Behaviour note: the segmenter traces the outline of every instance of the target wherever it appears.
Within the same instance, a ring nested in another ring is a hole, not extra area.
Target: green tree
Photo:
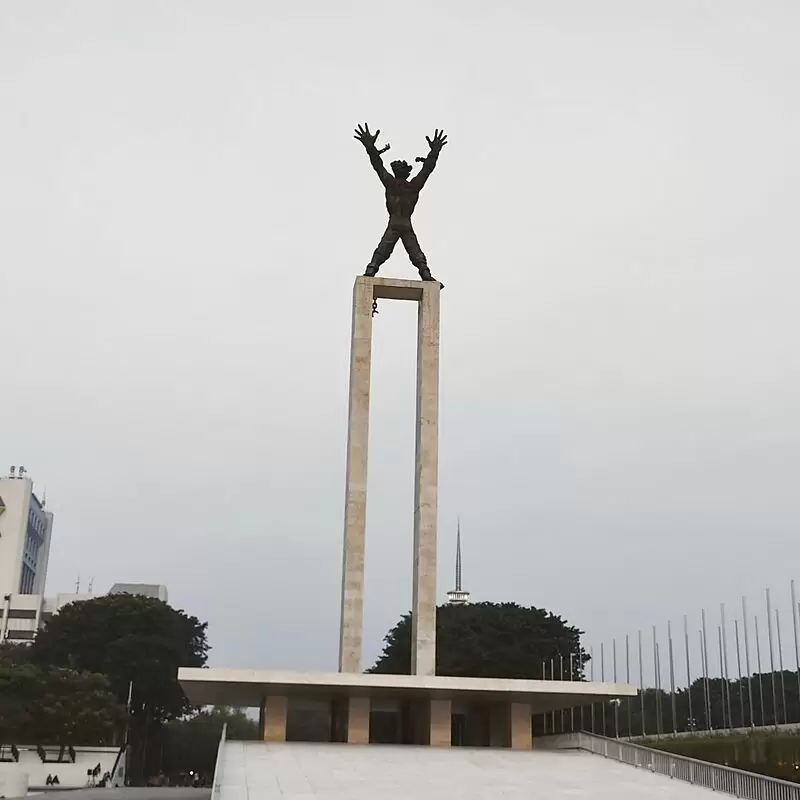
[[[562,618],[542,609],[509,603],[484,603],[440,606],[437,611],[436,674],[467,677],[538,679],[550,676],[551,662],[556,678],[570,679],[570,656],[572,656],[572,679],[583,679],[583,665],[589,658],[580,645],[581,631],[567,624]],[[376,664],[368,671],[377,673],[406,674],[410,672],[411,646],[411,615],[407,614],[386,634],[383,651]]]
[[[132,689],[130,708],[130,741],[134,751],[132,770],[134,779],[140,779],[154,768],[158,758],[160,729],[164,722],[183,716],[192,709],[177,680],[177,671],[180,666],[199,667],[206,663],[208,648],[206,633],[207,624],[156,599],[124,594],[115,594],[67,605],[53,616],[36,638],[31,650],[31,658],[34,663],[59,666],[105,674],[118,701],[126,704],[130,685]]]
[[[124,707],[118,703],[110,689],[109,682],[103,675],[31,664],[12,664],[4,660],[0,665],[0,741],[49,745],[72,744],[114,744],[115,729],[124,718]]]
[[[240,710],[223,707],[216,707],[209,710],[204,710],[186,718],[170,721],[164,729],[161,771],[169,778],[171,783],[176,783],[181,776],[192,772],[199,773],[202,782],[207,784],[211,781],[216,761],[218,746],[223,726],[227,724],[227,738],[231,740],[258,740],[258,723]]]
[[[26,644],[20,644],[5,642],[0,645],[0,663],[13,664],[21,664],[30,662],[30,646]]]

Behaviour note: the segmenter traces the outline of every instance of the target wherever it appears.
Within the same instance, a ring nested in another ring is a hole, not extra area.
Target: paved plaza
[[[576,750],[527,752],[488,748],[458,748],[446,749],[406,746],[346,746],[333,744],[229,742],[225,748],[220,800],[272,800],[276,798],[342,800],[488,800],[495,797],[505,800],[549,800],[553,798],[591,798],[597,800],[634,800],[651,799],[710,800],[714,792]]]

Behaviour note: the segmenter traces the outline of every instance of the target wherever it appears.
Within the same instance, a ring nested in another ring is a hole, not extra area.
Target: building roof
[[[469,678],[464,677],[282,671],[212,668],[179,668],[178,679],[190,702],[197,705],[224,705],[250,707],[259,706],[264,696],[270,694],[304,697],[365,696],[380,698],[401,698],[420,697],[450,699],[489,699],[499,701],[530,702],[536,713],[634,695],[638,692],[635,686],[623,683]]]

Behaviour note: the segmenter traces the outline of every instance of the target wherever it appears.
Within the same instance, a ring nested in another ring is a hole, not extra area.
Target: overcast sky
[[[56,516],[47,593],[73,591],[78,574],[101,592],[117,581],[165,583],[173,604],[209,621],[212,665],[334,669],[337,656],[351,290],[386,224],[381,188],[351,130],[360,121],[380,128],[393,156],[410,160],[427,152],[424,135],[444,126],[450,139],[416,209],[415,226],[435,276],[442,278],[439,597],[451,587],[457,516],[463,521],[465,586],[476,599],[537,604],[564,615],[595,643],[747,594],[757,603],[771,584],[783,606],[800,557],[800,369],[799,260],[800,6],[791,0],[628,0],[379,2],[53,1],[0,3],[0,464],[25,464]],[[369,488],[364,667],[372,663],[386,631],[411,604],[415,307],[383,301],[376,319]],[[380,274],[415,277],[400,246]]]

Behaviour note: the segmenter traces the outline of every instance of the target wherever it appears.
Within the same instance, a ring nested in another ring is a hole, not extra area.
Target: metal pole
[[[685,653],[688,696],[688,713],[689,717],[688,724],[689,729],[693,731],[695,726],[693,714],[692,697],[692,685],[690,663],[689,643],[688,624],[687,615],[684,615],[683,621],[684,627]]]
[[[738,620],[734,619],[735,631],[735,636],[737,659],[737,665],[739,689],[740,709],[740,726],[745,727],[744,698],[744,692],[742,672],[740,646],[739,631]]]
[[[800,647],[798,637],[798,604],[796,599],[795,582],[793,579],[790,586],[791,590],[794,640],[795,658],[798,686],[798,700],[800,700]]]
[[[745,658],[748,687],[750,726],[751,728],[755,727],[754,704],[751,665],[750,667],[749,646],[748,627],[746,604],[746,598],[742,596],[743,627],[745,650]]]
[[[729,728],[733,728],[731,702],[731,692],[729,675],[728,654],[727,629],[724,603],[720,603],[721,617],[722,639],[723,661],[722,667],[723,673]]]
[[[704,704],[704,717],[705,729],[711,730],[710,723],[710,712],[709,689],[708,685],[706,661],[704,653],[704,638],[702,628],[699,632],[702,680]]]
[[[594,682],[594,668],[593,647],[590,647],[590,680]],[[595,706],[594,701],[591,705],[591,730],[592,734],[595,734]]]
[[[551,713],[551,721],[553,733],[556,733],[556,720],[555,709]],[[550,679],[554,681],[554,658],[550,658]]]
[[[565,732],[565,712],[563,708],[560,711],[561,730],[562,734]],[[563,680],[563,655],[559,652],[559,664],[560,668],[559,675],[559,680]]]
[[[615,637],[612,641],[613,667],[613,680],[616,685],[617,682],[617,654],[616,641]],[[615,739],[619,739],[619,701],[615,699],[614,706]]]
[[[724,683],[724,679],[721,677],[720,682],[721,695],[722,713],[722,727],[730,727],[729,721],[726,725],[726,717],[727,719],[726,709]],[[718,625],[718,642],[719,654],[720,672],[723,672],[722,666],[723,662],[722,635],[721,627]]]
[[[657,739],[661,734],[661,728],[659,711],[660,707],[658,688],[659,683],[658,676],[658,662],[657,649],[656,628],[654,625],[652,629],[653,643],[653,654],[654,684],[655,688],[654,692],[655,706],[655,711],[656,733]]]
[[[607,702],[603,701],[601,706],[602,724],[602,735],[607,737],[606,710]],[[605,683],[605,678],[604,665],[605,661],[604,654],[604,643],[601,643],[601,681]]]
[[[770,595],[770,588],[765,589],[766,599],[768,622],[768,642],[770,662],[772,699],[772,705],[773,722],[776,728],[778,724],[777,707],[777,695],[775,677],[774,652],[773,646],[771,600]]]
[[[646,737],[645,710],[645,696],[643,670],[642,643],[642,634],[640,629],[638,632],[638,651],[639,665],[640,687],[641,713],[641,733],[642,737]]]
[[[709,663],[707,647],[706,618],[705,609],[702,609],[702,644],[704,668],[705,697],[706,699],[706,717],[708,730],[713,730],[711,718],[711,711],[710,690],[708,677],[709,667]]]
[[[542,660],[542,680],[545,681],[547,680],[547,662]],[[542,723],[544,726],[544,731],[546,737],[547,735],[547,714],[546,710],[542,716]],[[552,732],[555,733],[555,731]]]
[[[775,613],[777,637],[781,691],[782,720],[784,724],[787,723],[786,691],[783,659],[782,654],[782,639],[780,623],[779,609],[775,608]]]
[[[570,681],[574,680],[574,671],[573,663],[574,655],[571,651],[569,658],[569,667]],[[574,705],[570,709],[570,733],[574,733]]]
[[[674,665],[673,644],[671,629],[671,621],[668,621],[667,627],[668,633],[668,644],[669,666],[670,683],[671,705],[673,736],[677,736],[677,715],[676,704],[675,681]]]
[[[627,729],[626,734],[628,737],[632,736],[632,721],[631,698],[627,696],[626,700],[627,710]],[[626,633],[625,642],[626,666],[626,683],[630,684],[630,670],[629,637]],[[800,674],[800,669],[797,673]]]
[[[760,639],[757,614],[754,617],[756,644],[757,663],[758,675],[758,682],[761,713],[761,723],[762,727],[765,726],[764,698],[763,693],[763,678],[760,654]]]
[[[584,717],[584,704],[582,703],[579,708],[579,723],[581,732],[585,730]],[[583,675],[583,671],[584,663],[582,659],[582,656],[584,652],[581,648],[579,651],[579,669]]]
[[[656,685],[656,716],[658,737],[662,735],[664,729],[663,722],[662,685],[661,678],[660,655],[660,645],[656,641],[655,653],[656,669],[655,667]]]

